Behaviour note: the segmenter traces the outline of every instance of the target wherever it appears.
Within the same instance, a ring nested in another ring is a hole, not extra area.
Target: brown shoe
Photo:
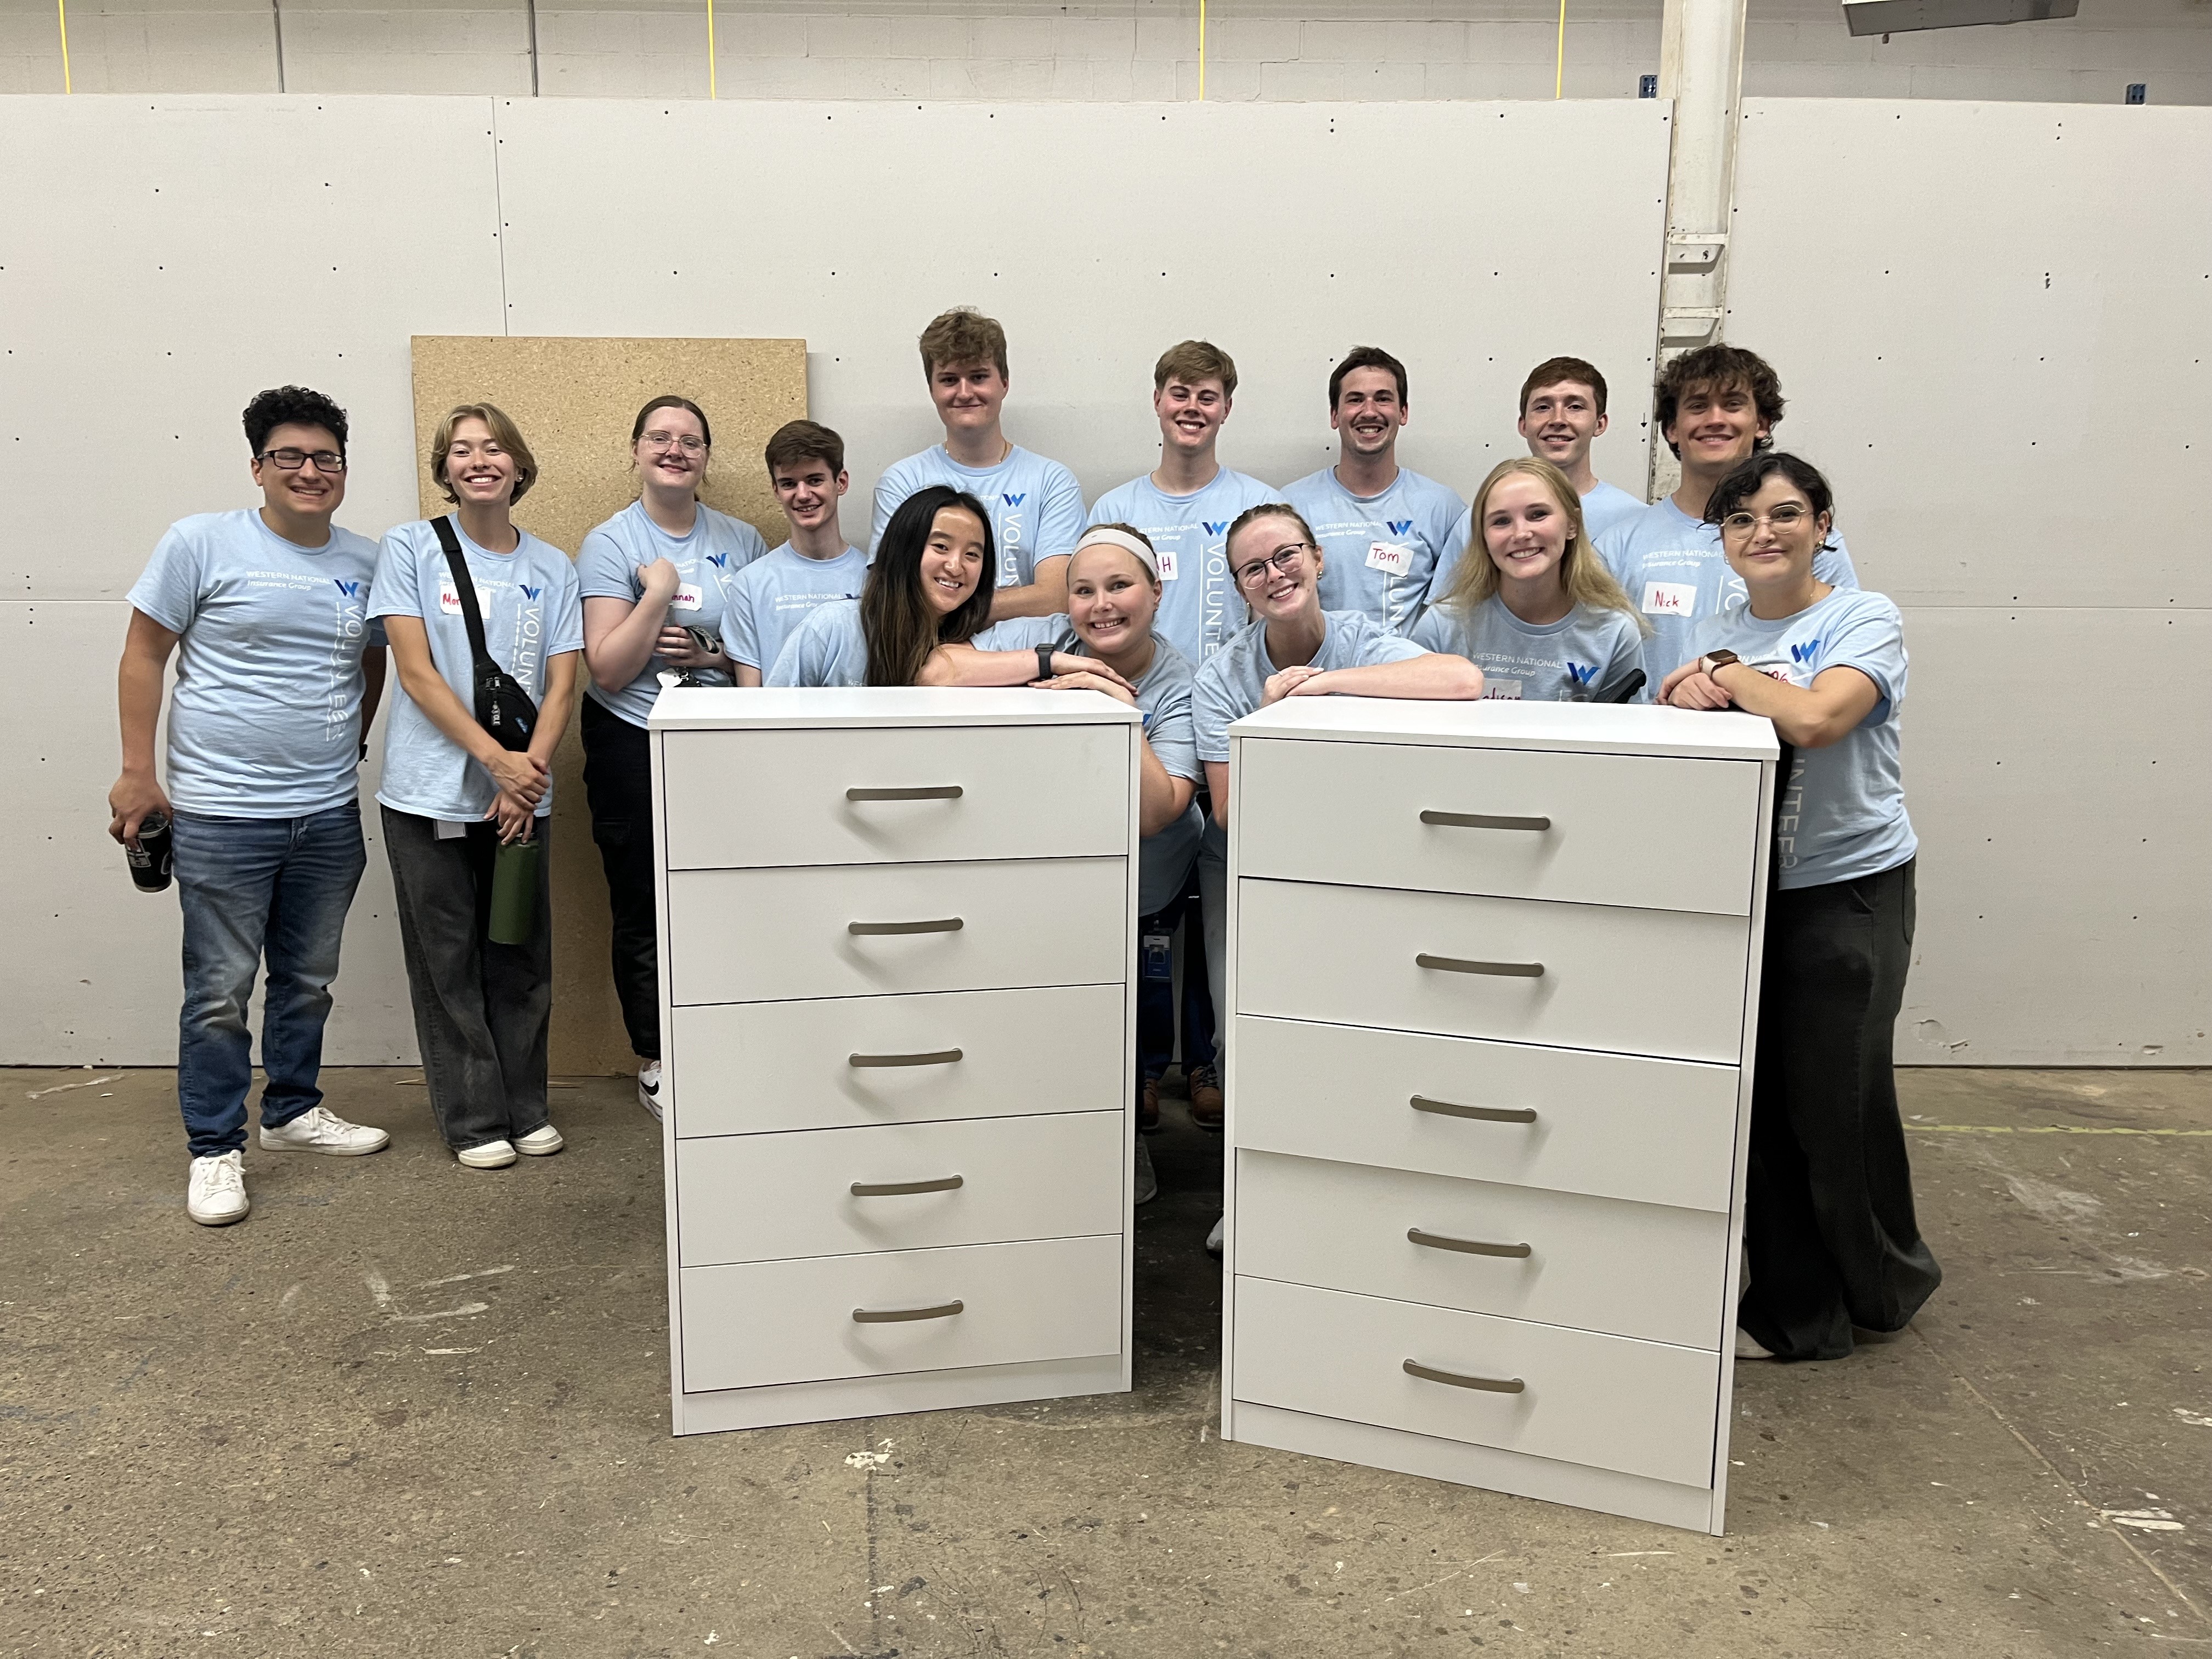
[[[1200,1066],[1192,1070],[1187,1076],[1192,1121],[1201,1129],[1218,1133],[1223,1129],[1224,1120],[1224,1100],[1217,1073],[1212,1066]]]
[[[1138,1110],[1138,1126],[1140,1132],[1148,1133],[1157,1131],[1160,1124],[1159,1079],[1147,1077],[1143,1080]]]

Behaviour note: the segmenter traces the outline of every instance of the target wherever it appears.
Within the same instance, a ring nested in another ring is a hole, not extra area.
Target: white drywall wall
[[[2212,585],[2203,514],[2212,492],[2212,111],[1747,99],[1740,158],[1729,336],[1779,365],[1791,404],[1777,440],[1828,471],[1861,580],[1904,607],[1912,669],[1904,749],[1908,804],[1921,836],[1919,933],[1898,1048],[1905,1062],[2189,1065],[2212,1055]]]

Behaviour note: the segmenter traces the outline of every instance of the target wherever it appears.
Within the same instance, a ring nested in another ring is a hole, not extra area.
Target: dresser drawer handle
[[[850,1193],[856,1197],[895,1196],[954,1190],[964,1186],[964,1176],[955,1175],[915,1182],[878,1183],[855,1182],[851,1184]]]
[[[901,801],[960,799],[963,793],[963,786],[944,785],[911,787],[848,787],[845,796],[850,802]]]
[[[856,1308],[851,1312],[854,1322],[866,1324],[902,1322],[944,1318],[958,1315],[963,1310],[964,1302],[955,1300],[945,1304],[921,1308],[877,1310]]]
[[[1510,1109],[1471,1105],[1435,1100],[1415,1095],[1410,1097],[1410,1105],[1417,1111],[1487,1121],[1532,1124],[1538,1118],[1534,1109]]]
[[[1467,1254],[1496,1257],[1525,1259],[1533,1255],[1533,1248],[1527,1243],[1508,1243],[1462,1239],[1433,1233],[1416,1227],[1408,1229],[1407,1237],[1417,1245]]]
[[[1411,1358],[1403,1361],[1404,1373],[1419,1379],[1469,1389],[1504,1394],[1519,1394],[1526,1391],[1523,1379],[1481,1377],[1438,1370],[1425,1365]]]
[[[1511,963],[1480,961],[1443,957],[1424,952],[1416,955],[1417,966],[1427,969],[1466,974],[1539,979],[1545,974],[1542,963]]]
[[[1421,823],[1431,825],[1541,832],[1549,830],[1552,821],[1548,817],[1504,816],[1446,811],[1431,809],[1419,814]]]
[[[957,1048],[945,1050],[923,1053],[872,1054],[854,1053],[848,1055],[848,1066],[854,1068],[884,1068],[932,1066],[955,1063],[963,1059],[963,1051]]]
[[[848,924],[848,933],[857,936],[906,935],[961,931],[965,924],[961,917],[927,921],[896,922],[874,922],[852,921]]]

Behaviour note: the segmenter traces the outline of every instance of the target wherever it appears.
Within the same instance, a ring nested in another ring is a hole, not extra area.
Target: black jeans
[[[592,817],[593,839],[599,850],[610,895],[611,974],[632,1051],[644,1060],[661,1057],[657,957],[657,915],[649,734],[586,697],[580,718],[586,761],[583,775]]]
[[[538,922],[526,945],[495,944],[486,938],[497,834],[491,822],[471,824],[464,836],[440,839],[434,820],[386,808],[380,815],[392,872],[416,1026],[433,1115],[447,1145],[456,1152],[532,1133],[548,1121],[547,1085],[551,977],[549,845],[538,855]],[[541,844],[548,842],[550,818],[537,818],[534,836]]]
[[[1738,1310],[1741,1328],[1783,1360],[1839,1358],[1853,1351],[1852,1326],[1887,1333],[1903,1328],[1941,1283],[1941,1269],[1917,1232],[1907,1152],[1894,1086],[1893,1038],[1909,965],[1915,921],[1914,863],[1911,862],[1856,880],[1773,892],[1769,896],[1754,1079],[1745,1245],[1752,1280]]]

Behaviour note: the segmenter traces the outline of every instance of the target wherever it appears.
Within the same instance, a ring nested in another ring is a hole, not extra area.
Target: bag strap
[[[479,677],[487,671],[503,672],[489,653],[477,596],[450,515],[441,515],[431,522],[442,550],[459,600],[471,652],[473,666]]]

